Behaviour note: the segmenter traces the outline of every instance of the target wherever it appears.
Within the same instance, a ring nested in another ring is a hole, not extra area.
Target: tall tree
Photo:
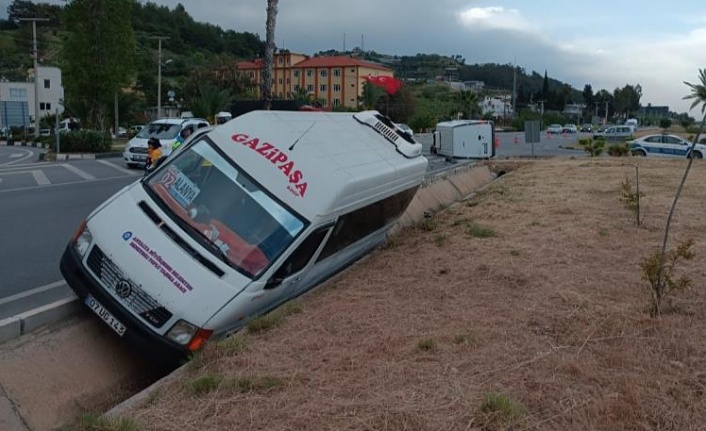
[[[274,63],[275,35],[275,31],[278,0],[267,0],[266,36],[265,53],[263,65],[261,91],[261,96],[264,103],[264,109],[271,110],[272,98],[273,75]]]
[[[135,50],[135,41],[131,21],[131,13],[134,0],[71,0],[65,8],[62,17],[62,28],[65,33],[61,57],[67,103],[84,112],[75,112],[88,127],[105,130],[107,109],[120,89],[130,84],[134,70],[132,58]]]

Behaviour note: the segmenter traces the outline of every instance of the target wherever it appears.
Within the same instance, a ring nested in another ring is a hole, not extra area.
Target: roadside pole
[[[60,152],[60,133],[59,126],[60,128],[59,115],[59,111],[57,107],[55,110],[55,130],[54,128],[55,137],[56,151],[57,157]]]
[[[535,148],[534,144],[541,142],[540,137],[540,121],[525,121],[525,142],[531,142],[531,153],[532,157],[535,157]]]

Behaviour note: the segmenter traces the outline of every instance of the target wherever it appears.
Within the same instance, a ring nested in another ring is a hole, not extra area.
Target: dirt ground
[[[705,295],[706,166],[696,161],[674,217],[670,246],[693,237],[695,258],[678,265],[678,272],[693,280],[693,289],[675,294],[658,320],[649,316],[650,292],[638,264],[660,245],[667,213],[685,166],[685,160],[617,159],[532,161],[496,181],[472,199],[445,209],[414,227],[405,228],[371,256],[303,299],[283,323],[267,331],[241,334],[227,342],[211,345],[189,368],[185,378],[160,389],[128,416],[142,429],[195,431],[235,429],[280,430],[695,430],[706,427],[706,316],[703,312]],[[637,228],[633,214],[621,200],[621,183],[628,177],[634,180],[635,166],[639,166],[644,224]]]

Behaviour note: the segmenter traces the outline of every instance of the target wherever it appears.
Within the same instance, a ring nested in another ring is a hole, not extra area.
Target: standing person
[[[157,161],[162,156],[161,143],[159,139],[153,137],[148,140],[148,156],[145,167],[148,172]]]
[[[177,139],[172,145],[172,152],[176,150],[179,146],[185,142],[191,134],[192,132],[191,128],[186,128],[182,129],[177,137]]]

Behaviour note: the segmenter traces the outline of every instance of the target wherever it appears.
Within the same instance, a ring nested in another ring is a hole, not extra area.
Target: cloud
[[[506,9],[501,6],[491,6],[489,7],[473,7],[459,12],[458,16],[463,26],[472,31],[477,32],[491,30],[503,30],[526,33],[539,34],[539,30],[516,9]]]

